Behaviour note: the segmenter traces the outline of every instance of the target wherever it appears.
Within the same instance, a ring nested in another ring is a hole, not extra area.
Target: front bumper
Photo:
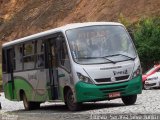
[[[121,96],[119,97],[124,96],[133,95],[137,94],[141,94],[142,92],[142,77],[141,75],[133,79],[126,82],[120,83],[111,84],[105,85],[101,85],[89,84],[82,82],[78,82],[75,87],[76,93],[76,98],[77,102],[85,102],[96,101],[103,100],[107,100],[111,99],[109,97],[109,93],[118,92],[120,92]]]
[[[160,87],[160,81],[145,81],[145,86],[147,86],[151,88],[158,87]]]

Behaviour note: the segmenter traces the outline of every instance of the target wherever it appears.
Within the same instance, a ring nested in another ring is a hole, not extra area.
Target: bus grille
[[[102,78],[100,79],[95,79],[96,82],[111,82],[111,78]]]
[[[115,77],[116,79],[116,81],[125,80],[129,78],[129,75],[127,75],[125,76]]]
[[[114,92],[121,92],[121,94],[124,94],[125,88],[126,90],[127,85],[123,85],[123,86],[114,87],[110,88],[100,88],[100,92],[101,91],[105,94],[111,93]]]
[[[102,78],[98,79],[95,79],[95,81],[100,83],[101,82],[112,82],[111,79],[112,78]],[[129,75],[127,75],[125,76],[115,77],[116,82],[117,81],[126,80],[129,78]]]

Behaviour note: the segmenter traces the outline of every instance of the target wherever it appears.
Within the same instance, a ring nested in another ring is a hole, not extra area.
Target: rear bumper
[[[141,75],[131,80],[126,82],[113,84],[107,85],[101,85],[89,84],[82,82],[78,82],[75,87],[76,93],[76,98],[77,102],[83,102],[96,101],[103,100],[107,100],[111,99],[109,97],[109,93],[116,92],[120,92],[121,96],[119,97],[131,95],[140,94],[142,93],[142,77]]]

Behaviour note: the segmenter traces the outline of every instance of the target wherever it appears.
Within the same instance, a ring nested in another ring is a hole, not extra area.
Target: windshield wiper
[[[93,59],[102,58],[107,60],[110,61],[110,62],[115,64],[116,62],[109,59],[105,57],[82,57],[78,58],[75,59]]]
[[[119,54],[115,54],[106,56],[103,57],[109,57],[121,55],[127,57],[132,60],[135,60],[136,56],[135,58],[122,54],[118,53]]]

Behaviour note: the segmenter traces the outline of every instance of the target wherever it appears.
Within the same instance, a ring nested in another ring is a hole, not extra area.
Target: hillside
[[[48,1],[40,0],[0,0],[0,40],[4,42],[8,41],[29,35],[35,33],[49,29],[69,23],[75,22],[94,21],[118,21],[119,16],[122,15],[126,17],[129,21],[134,22],[138,20],[140,18],[148,16],[159,16],[160,14],[160,0],[46,0]]]

